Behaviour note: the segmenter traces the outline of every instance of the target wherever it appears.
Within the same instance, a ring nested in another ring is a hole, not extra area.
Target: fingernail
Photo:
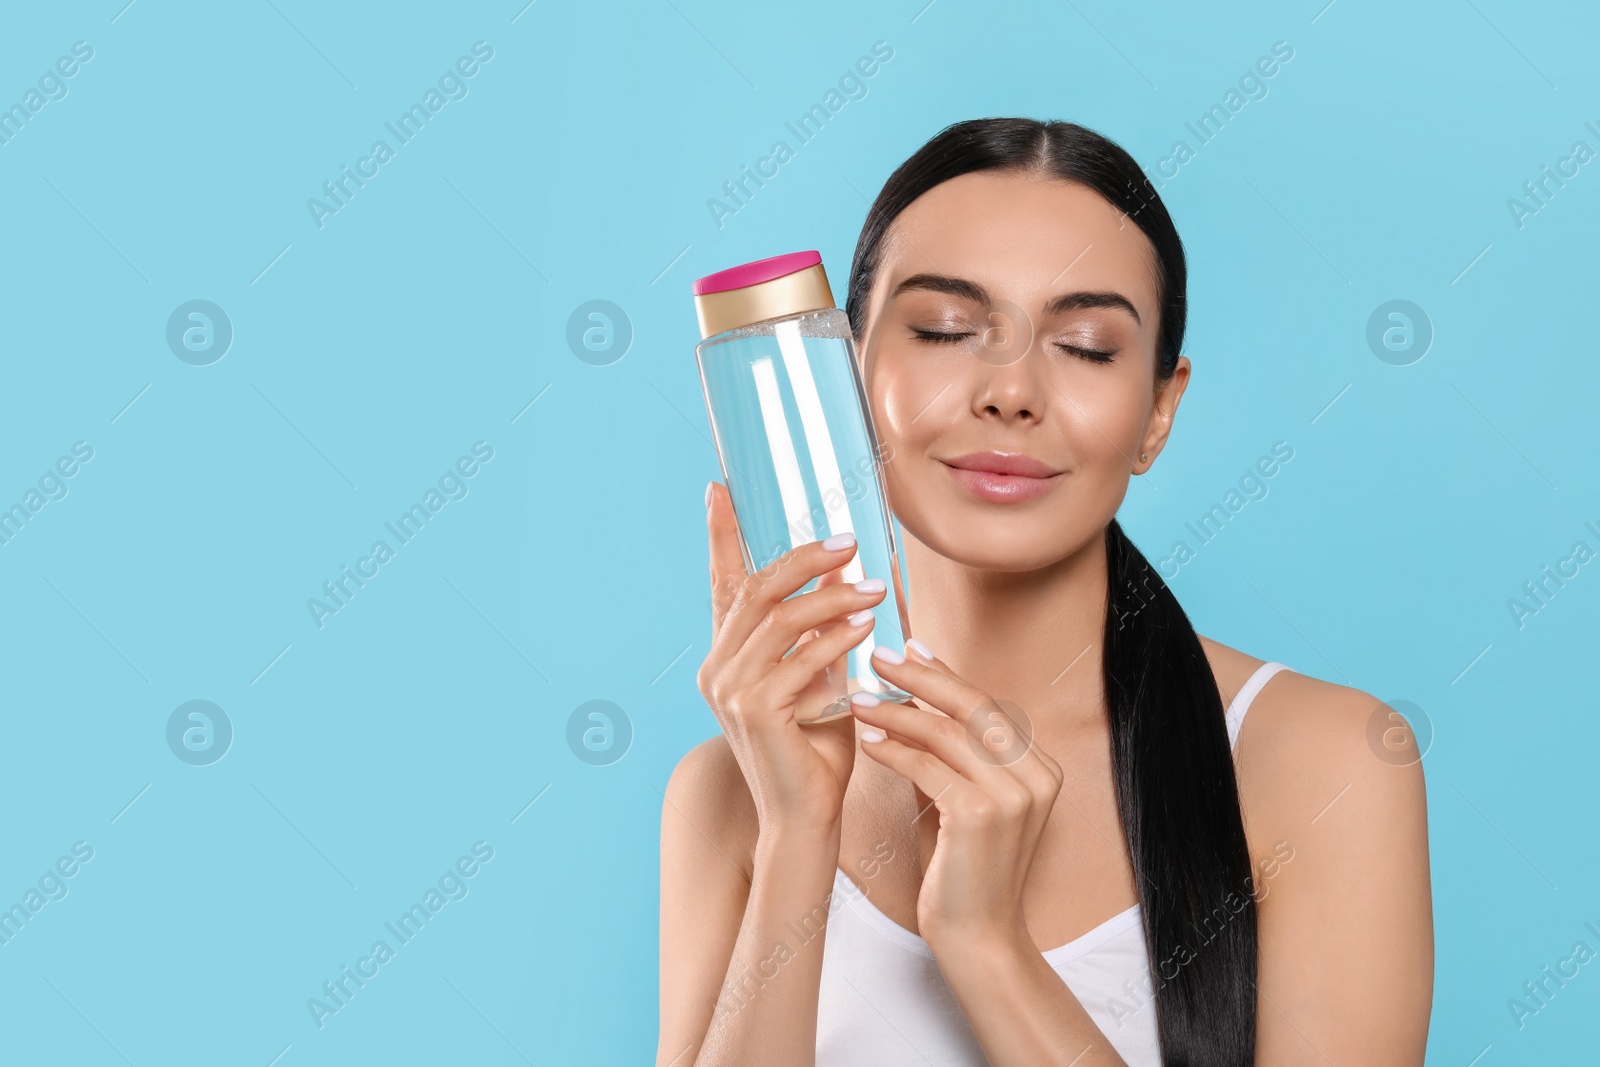
[[[930,660],[934,658],[931,652],[926,645],[915,638],[911,638],[906,641],[907,647],[915,651],[924,658]]]
[[[873,615],[871,609],[864,609],[848,616],[847,620],[851,625],[856,627],[863,626],[872,619]]]
[[[878,731],[871,729],[866,729],[861,732],[860,737],[863,742],[874,743],[885,740],[885,735]]]
[[[875,706],[881,703],[880,699],[864,691],[853,694],[850,699],[852,704],[867,707]]]
[[[894,665],[902,664],[904,661],[904,657],[887,646],[879,645],[874,650],[872,654],[873,656],[882,660],[887,663]]]
[[[884,580],[875,578],[863,580],[854,584],[854,588],[860,593],[867,594],[882,592],[886,588]]]
[[[828,537],[822,543],[825,550],[832,551],[838,551],[852,546],[855,542],[854,534],[850,532],[845,532]]]
[[[711,505],[713,487],[715,483],[712,481],[707,484],[705,492],[705,504],[708,509]]]

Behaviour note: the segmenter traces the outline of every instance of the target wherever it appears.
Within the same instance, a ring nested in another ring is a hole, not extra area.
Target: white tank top
[[[884,1067],[889,1064],[926,1064],[932,1067],[987,1067],[988,1060],[944,979],[927,942],[882,914],[842,869],[836,868],[824,943],[818,1009],[816,1067]],[[1145,946],[1140,905],[1135,904],[1070,942],[1042,953],[1129,1067],[1160,1067],[1153,979]],[[1256,669],[1225,710],[1231,747],[1253,699],[1270,677],[1287,666],[1269,661]]]

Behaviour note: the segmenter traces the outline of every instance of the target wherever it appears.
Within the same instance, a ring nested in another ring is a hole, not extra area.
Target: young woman
[[[1369,694],[1265,662],[1196,634],[1174,596],[1115,520],[1131,475],[1148,472],[1167,441],[1192,367],[1182,350],[1187,267],[1174,223],[1133,159],[1113,142],[1072,123],[987,118],[947,127],[893,173],[868,213],[852,265],[847,304],[887,465],[887,495],[904,531],[912,641],[903,654],[880,646],[871,659],[880,677],[914,695],[913,705],[856,700],[853,717],[802,727],[793,723],[793,701],[813,675],[863,639],[884,585],[837,580],[854,547],[844,537],[801,545],[759,575],[746,576],[726,487],[707,487],[714,639],[697,681],[724,731],[686,754],[667,786],[662,824],[660,1065],[1071,1065],[1422,1064],[1431,1007],[1433,954],[1425,795],[1420,757],[1402,719]]]

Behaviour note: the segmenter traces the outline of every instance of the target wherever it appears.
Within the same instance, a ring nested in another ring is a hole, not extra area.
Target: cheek
[[[942,429],[948,427],[955,412],[950,406],[959,402],[960,390],[954,387],[950,375],[928,368],[918,369],[905,360],[878,360],[867,381],[875,425],[882,445],[892,447],[896,453],[921,454]]]
[[[1063,384],[1056,408],[1073,451],[1085,464],[1127,465],[1137,449],[1151,403],[1144,383],[1111,374],[1081,374],[1072,381]],[[1103,372],[1104,368],[1085,368]]]

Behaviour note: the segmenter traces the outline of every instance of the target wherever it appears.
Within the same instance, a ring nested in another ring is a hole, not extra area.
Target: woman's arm
[[[1241,784],[1246,810],[1257,812],[1265,838],[1288,843],[1294,857],[1259,882],[1258,1063],[1274,1065],[1357,1063],[1386,1067],[1419,1067],[1423,1062],[1432,1003],[1433,936],[1425,786],[1419,751],[1406,722],[1370,694],[1319,681],[1297,679],[1301,685],[1281,690],[1276,701],[1283,714],[1263,718],[1241,737]]]
[[[662,821],[661,884],[660,1029],[656,1067],[760,1064],[803,1067],[814,1065],[822,947],[839,847],[839,826],[797,836],[761,835],[748,788],[724,736],[718,735],[690,751],[674,771],[666,790]]]

